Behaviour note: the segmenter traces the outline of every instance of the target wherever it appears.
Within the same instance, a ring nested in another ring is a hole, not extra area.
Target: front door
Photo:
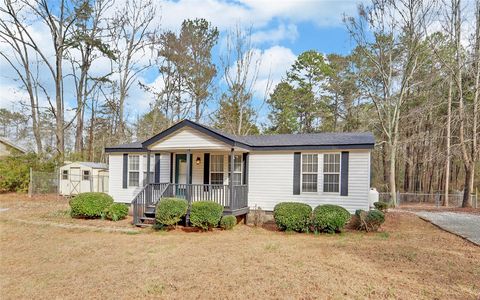
[[[187,167],[186,154],[177,154],[176,157],[175,170],[175,174],[176,192],[176,196],[179,197],[184,198],[185,196],[186,187],[187,181]]]

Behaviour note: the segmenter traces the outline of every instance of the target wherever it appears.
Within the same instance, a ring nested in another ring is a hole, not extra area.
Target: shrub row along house
[[[272,211],[276,204],[286,201],[302,202],[314,207],[320,204],[336,204],[345,208],[351,213],[358,209],[369,209],[368,195],[370,186],[370,167],[371,151],[374,145],[374,136],[370,133],[337,133],[291,134],[248,136],[236,136],[219,131],[188,120],[184,120],[145,141],[108,147],[105,149],[109,156],[109,193],[116,201],[132,205],[135,223],[140,224],[146,220],[153,219],[155,204],[164,197],[184,198],[190,202],[205,200],[217,202],[225,207],[224,214],[237,216],[247,214],[250,208],[260,208],[267,211]]]

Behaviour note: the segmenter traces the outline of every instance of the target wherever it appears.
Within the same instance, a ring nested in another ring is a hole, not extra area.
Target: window
[[[62,180],[68,180],[68,170],[63,170],[62,173]]]
[[[223,186],[224,174],[224,156],[222,155],[211,155],[210,162],[210,183],[213,184],[222,184]]]
[[[234,171],[233,178],[233,185],[241,185],[242,183],[242,156],[240,155],[234,155],[234,166],[233,173]],[[230,175],[231,166],[230,161],[230,156],[229,158],[229,177]]]
[[[318,178],[318,154],[302,154],[302,192],[317,192]]]
[[[139,173],[140,175],[139,168],[139,155],[129,155],[128,166],[128,185],[131,186],[139,186]]]
[[[155,180],[154,175],[155,166],[154,157],[153,155],[150,155],[150,183],[154,183]],[[147,155],[143,155],[142,159],[143,161],[143,185],[146,185],[147,183]]]
[[[85,170],[83,171],[83,175],[82,179],[86,181],[90,180],[90,172],[89,170]]]
[[[324,154],[323,175],[324,173],[323,184],[323,191],[326,192],[339,193],[340,171],[340,154]]]

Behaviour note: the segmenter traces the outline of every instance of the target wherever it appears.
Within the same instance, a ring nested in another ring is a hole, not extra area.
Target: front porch
[[[224,207],[224,214],[235,215],[242,215],[248,213],[248,149],[206,127],[199,126],[193,123],[183,122],[177,124],[142,143],[145,153],[138,160],[138,164],[144,166],[137,168],[144,170],[144,188],[140,191],[132,202],[135,220],[135,224],[141,224],[146,220],[155,218],[155,206],[162,198],[173,197],[186,199],[189,204],[198,201],[210,201],[218,203]],[[137,165],[134,165],[132,170],[136,171]],[[187,212],[187,223],[190,215]],[[129,161],[131,156],[136,154],[129,154]]]
[[[219,204],[224,207],[223,215],[231,215],[238,216],[247,214],[249,212],[248,203],[248,185],[235,185],[199,184],[151,183],[144,187],[140,193],[135,198],[132,202],[134,222],[135,225],[142,225],[148,222],[153,222],[155,217],[155,209],[157,202],[169,197],[182,198],[188,201],[190,207],[191,203],[198,201],[211,201]],[[187,222],[189,217],[187,213]]]

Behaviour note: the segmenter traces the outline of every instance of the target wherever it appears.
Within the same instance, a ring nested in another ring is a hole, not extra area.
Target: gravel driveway
[[[464,213],[450,212],[433,212],[421,211],[416,213],[417,215],[427,220],[445,230],[463,237],[472,242],[480,246],[480,215],[476,215]]]

